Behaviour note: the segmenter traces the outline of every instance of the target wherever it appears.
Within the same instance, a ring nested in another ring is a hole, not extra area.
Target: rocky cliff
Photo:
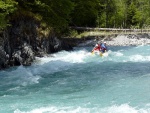
[[[35,19],[34,19],[31,17],[21,16],[23,17],[16,17],[15,19],[11,20],[11,26],[6,29],[2,32],[0,34],[0,69],[6,68],[11,66],[26,65],[31,65],[31,64],[34,60],[36,55],[37,56],[41,57],[44,56],[46,54],[48,54],[62,50],[71,50],[72,48],[72,46],[65,41],[64,42],[61,38],[57,37],[56,36],[52,31],[45,27],[43,28],[40,24],[40,22]]]

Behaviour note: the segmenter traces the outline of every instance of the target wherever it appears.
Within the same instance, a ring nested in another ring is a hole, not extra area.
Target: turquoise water
[[[92,50],[92,47],[87,47],[83,48],[79,47],[75,48],[74,51],[66,52],[68,51],[62,51],[53,55],[53,57],[36,58],[35,63],[29,67],[25,67],[21,66],[1,71],[0,72],[0,113],[150,113],[150,46],[134,46],[132,47],[109,47],[108,56],[102,57],[95,55],[91,55],[90,51]]]

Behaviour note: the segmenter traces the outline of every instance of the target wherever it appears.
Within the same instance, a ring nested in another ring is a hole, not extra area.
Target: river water
[[[74,48],[74,51],[63,51],[53,54],[53,57],[36,58],[35,62],[32,66],[26,67],[21,66],[8,69],[0,71],[0,113],[150,113],[150,46],[138,46],[118,47],[110,46],[108,51],[109,55],[106,57],[101,57],[98,55],[93,55],[89,52],[92,50],[92,47],[80,47]]]

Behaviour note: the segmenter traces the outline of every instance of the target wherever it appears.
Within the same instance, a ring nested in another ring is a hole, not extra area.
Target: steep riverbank
[[[13,66],[17,66],[22,65],[26,66],[31,65],[35,58],[35,56],[42,57],[45,55],[52,53],[57,52],[61,50],[72,50],[72,46],[61,38],[62,37],[59,37],[51,30],[47,27],[43,26],[42,27],[40,22],[32,17],[24,16],[17,16],[19,17],[15,17],[15,19],[11,20],[11,26],[6,29],[2,32],[0,34],[0,69],[2,69]]]

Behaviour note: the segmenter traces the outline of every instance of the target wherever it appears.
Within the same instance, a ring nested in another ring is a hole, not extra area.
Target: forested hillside
[[[150,0],[0,0],[0,28],[1,30],[10,24],[9,22],[13,19],[14,19],[18,16],[25,15],[29,15],[38,20],[45,25],[50,27],[52,28],[57,32],[65,32],[63,31],[69,27],[67,26],[73,26],[92,27],[113,28],[129,28],[134,27],[138,28],[147,27],[150,25]]]

